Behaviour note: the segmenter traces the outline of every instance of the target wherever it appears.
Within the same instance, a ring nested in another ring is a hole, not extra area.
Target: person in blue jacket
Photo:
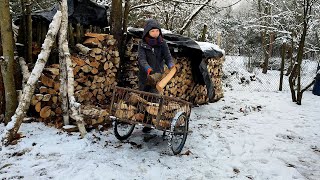
[[[138,50],[139,74],[139,90],[154,93],[158,93],[155,87],[146,84],[148,76],[154,73],[164,73],[164,64],[166,64],[170,70],[174,65],[171,54],[170,53],[169,48],[162,36],[161,28],[158,22],[153,19],[150,19],[145,22],[144,30],[141,42],[139,43]],[[151,128],[146,127],[142,128],[144,133],[150,132]],[[145,118],[147,116],[145,113]]]
[[[159,23],[153,19],[150,19],[146,21],[143,34],[142,39],[139,45],[138,51],[139,73],[139,90],[150,92],[157,93],[156,89],[146,84],[147,76],[156,73],[164,73],[164,64],[166,64],[170,70],[174,65],[168,46],[164,39],[163,40],[161,29]]]

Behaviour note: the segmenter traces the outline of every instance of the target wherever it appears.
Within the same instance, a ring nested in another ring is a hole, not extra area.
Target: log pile
[[[214,84],[214,89],[215,95],[213,99],[213,101],[217,101],[223,97],[222,80],[223,71],[222,70],[222,66],[224,61],[224,57],[223,57],[219,59],[213,59],[215,58],[208,59],[208,66],[207,64],[208,71],[210,75],[211,79]]]
[[[209,102],[209,98],[208,98],[206,85],[202,85],[198,84],[193,88],[193,90],[190,96],[191,98],[191,102],[194,104],[199,104],[197,105],[205,104]]]
[[[32,97],[29,112],[36,116],[40,121],[50,125],[54,125],[54,126],[59,128],[63,126],[62,117],[62,110],[60,105],[61,103],[59,99],[59,90],[60,86],[59,73],[59,64],[54,64],[50,66],[45,68],[42,73],[36,86],[34,95]]]
[[[164,90],[164,95],[166,95],[172,97],[177,97],[183,99],[187,101],[190,101],[191,99],[190,95],[192,94],[192,90],[195,83],[194,82],[192,77],[191,62],[185,57],[177,57],[179,58],[174,58],[174,62],[177,67],[177,71],[173,78],[170,81],[166,86]]]
[[[86,35],[87,39],[82,43],[86,46],[76,45],[82,54],[71,57],[73,63],[75,82],[75,94],[77,101],[82,104],[89,105],[105,105],[110,104],[112,93],[112,86],[117,85],[117,73],[119,68],[120,62],[119,52],[116,45],[116,41],[112,35],[104,34],[99,34],[87,33]]]
[[[76,101],[84,105],[81,109],[86,123],[88,125],[93,125],[104,121],[108,114],[109,113],[103,109],[107,109],[110,104],[112,93],[112,86],[117,85],[117,73],[119,68],[120,60],[119,53],[117,49],[116,42],[112,35],[87,33],[86,35],[86,39],[83,44],[77,44],[77,48],[80,53],[71,55],[74,78],[75,79],[74,84]],[[51,124],[58,128],[63,127],[61,103],[59,99],[59,90],[60,86],[59,73],[59,64],[54,64],[45,68],[40,78],[31,101],[30,113],[47,124]]]
[[[205,85],[200,85],[195,83],[192,77],[192,72],[191,61],[189,61],[187,57],[177,57],[173,59],[175,63],[179,67],[176,74],[167,85],[164,89],[163,94],[168,96],[181,98],[182,99],[193,103],[194,104],[204,104],[209,102],[209,99],[207,95],[207,89]],[[134,89],[138,89],[138,74],[139,70],[138,63],[138,46],[140,39],[138,38],[131,38],[127,44],[127,48],[125,54],[125,58],[121,65],[122,73],[122,77],[121,86],[122,86]],[[222,72],[222,68],[223,58],[217,59],[212,58],[207,61],[208,62],[207,67],[213,83],[215,88],[215,96],[212,101],[216,101],[223,97],[222,82],[221,83]]]
[[[123,77],[122,80],[121,85],[132,89],[138,89],[138,75],[139,71],[138,58],[138,46],[140,39],[136,38],[132,38],[127,42],[126,49],[123,63],[121,64],[122,76]]]

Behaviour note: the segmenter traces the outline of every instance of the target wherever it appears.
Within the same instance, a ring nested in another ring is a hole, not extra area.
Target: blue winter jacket
[[[150,30],[156,28],[160,30],[160,36],[162,36],[162,34],[160,26],[155,20],[151,19],[146,21],[146,25],[145,25],[143,34],[141,42],[140,41],[138,51],[139,73],[139,90],[145,90],[147,76],[147,72],[148,68],[152,67],[152,73],[163,73],[164,71],[164,63],[166,63],[168,67],[169,67],[173,65],[172,57],[167,44],[164,39],[159,45],[151,46],[150,45],[146,43],[145,38],[147,34],[148,34]]]

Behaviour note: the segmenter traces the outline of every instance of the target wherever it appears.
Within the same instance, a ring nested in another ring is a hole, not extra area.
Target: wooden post
[[[76,43],[82,43],[80,41],[81,37],[81,33],[80,30],[81,32],[80,28],[81,28],[79,23],[77,24],[76,25]]]
[[[42,25],[41,21],[37,23],[36,31],[38,36],[37,37],[37,45],[38,45],[42,44],[41,37],[42,32],[40,31],[42,30],[41,25]]]
[[[69,23],[68,31],[69,39],[69,45],[72,47],[76,46],[75,45],[74,32],[74,28],[72,27],[72,23]]]
[[[26,43],[27,51],[27,62],[34,63],[32,57],[32,24],[31,9],[32,4],[30,0],[26,0],[26,18],[27,34],[27,45]]]
[[[41,21],[41,28],[42,26],[41,34],[42,32],[41,37],[41,45],[43,43],[46,37],[47,31],[48,31],[47,24],[45,22]]]
[[[217,44],[220,48],[221,46],[221,45],[222,41],[221,43],[222,39],[221,37],[222,33],[220,32],[218,32],[217,37]]]
[[[84,36],[85,32],[83,25],[80,25],[80,42],[78,43],[83,43],[81,41]]]
[[[206,39],[207,27],[206,23],[204,26],[200,40],[200,41],[204,42]]]
[[[279,91],[282,91],[283,85],[284,68],[285,59],[286,49],[286,45],[284,42],[281,48],[281,63],[280,74],[280,78]]]
[[[27,33],[26,22],[25,3],[25,0],[20,0],[21,10],[21,18],[22,16],[20,23],[19,34],[17,42],[22,43],[24,46],[22,54],[26,57],[27,56],[27,52],[26,50],[27,44],[26,46],[27,42],[26,43],[27,39],[26,37]]]

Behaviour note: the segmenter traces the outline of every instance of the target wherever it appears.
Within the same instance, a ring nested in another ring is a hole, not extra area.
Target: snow
[[[157,179],[254,179],[263,179],[281,180],[285,179],[310,180],[318,180],[320,176],[320,111],[320,96],[315,96],[309,90],[304,93],[301,106],[291,102],[291,94],[287,91],[280,92],[274,91],[236,91],[226,88],[223,99],[215,103],[193,108],[189,128],[190,132],[181,155],[173,156],[167,146],[167,140],[163,140],[161,131],[154,130],[149,134],[142,133],[141,126],[137,127],[129,139],[122,142],[115,138],[112,128],[103,131],[93,130],[82,140],[79,133],[68,133],[36,122],[23,124],[20,130],[23,136],[16,145],[4,147],[0,151],[0,179],[81,179]],[[247,73],[240,65],[237,70],[243,74]],[[0,123],[0,134],[5,131],[4,125]],[[227,66],[224,70],[231,71],[231,66]],[[238,83],[228,82],[233,85]]]
[[[268,70],[267,74],[262,73],[261,68],[257,68],[253,67],[252,72],[248,72],[248,57],[238,56],[226,56],[225,61],[223,64],[223,71],[227,78],[223,80],[226,85],[227,86],[234,90],[249,91],[276,91],[279,89],[280,71],[276,70]],[[301,72],[301,81],[302,87],[305,87],[312,82],[316,74],[317,62],[308,60],[303,60],[301,67],[302,71]],[[284,76],[283,83],[283,90],[290,90],[289,85],[288,76]],[[253,57],[251,60],[252,61],[256,60]],[[278,61],[282,61],[279,58]]]
[[[196,41],[196,42],[200,47],[202,51],[206,51],[215,50],[220,52],[224,54],[225,56],[225,51],[221,49],[218,45],[207,42],[202,42]]]
[[[173,32],[169,30],[161,28],[162,35],[163,34],[173,34]],[[132,30],[141,31],[143,32],[145,30],[142,28],[140,28],[128,27],[127,30],[128,31],[132,29]]]

